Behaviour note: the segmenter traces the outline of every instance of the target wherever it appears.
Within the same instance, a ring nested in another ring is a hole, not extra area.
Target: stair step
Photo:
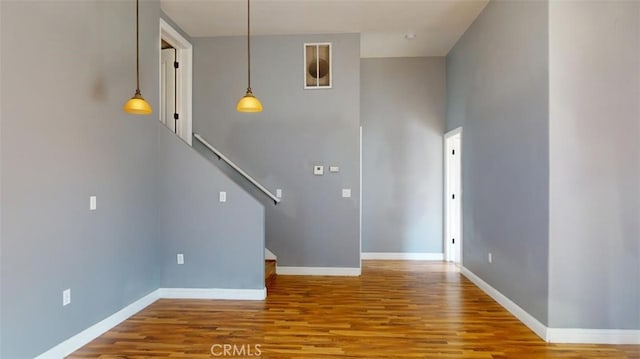
[[[268,289],[271,284],[272,284],[276,277],[276,261],[274,260],[266,260],[265,263],[265,285]]]

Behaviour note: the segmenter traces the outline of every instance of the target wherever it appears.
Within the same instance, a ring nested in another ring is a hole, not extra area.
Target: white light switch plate
[[[315,165],[314,168],[314,175],[319,175],[319,176],[323,175],[324,171],[324,167],[319,165]]]
[[[282,189],[276,189],[276,197],[278,198],[282,198]]]
[[[342,197],[345,198],[350,198],[351,196],[351,189],[342,189]]]
[[[330,172],[334,173],[338,173],[340,169],[339,170],[339,166],[330,166],[329,168]]]
[[[93,211],[97,209],[97,197],[95,196],[90,196],[90,210]]]
[[[177,254],[177,264],[184,264],[184,255],[182,254]]]
[[[65,306],[71,303],[71,290],[69,289],[67,289],[63,291],[63,301],[62,305]]]
[[[227,197],[226,196],[226,192],[222,191],[219,194],[219,201],[222,202],[226,202]]]

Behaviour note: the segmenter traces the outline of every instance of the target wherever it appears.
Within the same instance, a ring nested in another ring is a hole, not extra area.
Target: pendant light
[[[236,108],[238,112],[246,112],[250,113],[255,112],[261,112],[263,109],[261,102],[253,95],[251,88],[251,74],[250,41],[250,0],[247,0],[247,48],[248,60],[247,64],[248,74],[248,86],[245,94],[238,102]]]
[[[131,114],[142,115],[148,115],[152,113],[152,109],[149,103],[142,97],[140,89],[140,73],[139,69],[140,65],[139,54],[139,2],[140,1],[136,0],[136,73],[137,85],[136,90],[134,96],[125,103],[124,107],[124,111]]]

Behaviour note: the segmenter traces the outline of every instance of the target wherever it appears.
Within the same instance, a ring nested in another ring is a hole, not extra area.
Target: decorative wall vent
[[[304,43],[304,89],[315,89],[332,88],[332,60],[331,43]]]

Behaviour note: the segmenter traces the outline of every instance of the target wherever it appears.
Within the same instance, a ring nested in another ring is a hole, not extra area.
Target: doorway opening
[[[160,18],[160,66],[159,70],[160,86],[160,103],[159,120],[185,142],[192,146],[192,47],[191,43],[187,40],[164,20]]]
[[[463,237],[462,225],[462,127],[459,127],[445,134],[444,149],[444,172],[445,192],[444,199],[445,219],[444,244],[445,260],[451,262],[462,265],[462,235]]]

